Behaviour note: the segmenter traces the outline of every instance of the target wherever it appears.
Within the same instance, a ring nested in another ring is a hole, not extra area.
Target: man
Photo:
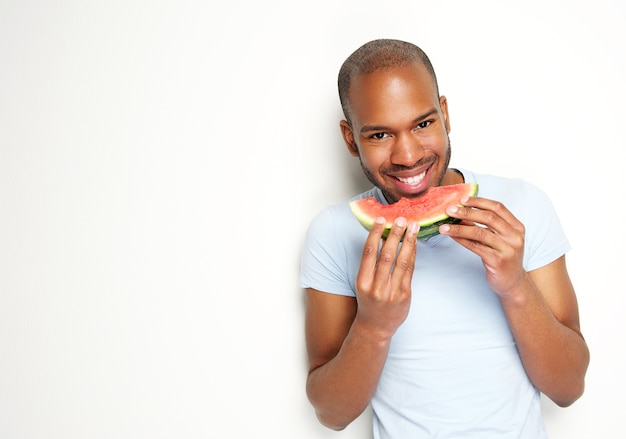
[[[413,44],[394,40],[374,40],[361,47],[346,60],[339,73],[339,94],[345,118],[339,125],[349,152],[360,160],[364,172],[375,187],[355,198],[374,196],[382,203],[394,203],[402,197],[419,198],[428,187],[468,182],[479,183],[479,195],[462,201],[466,208],[448,208],[448,215],[462,220],[460,224],[440,226],[440,234],[425,241],[416,241],[418,226],[399,217],[386,240],[382,240],[383,221],[379,219],[369,233],[352,216],[347,202],[322,210],[309,227],[302,259],[301,286],[306,289],[306,341],[310,364],[306,391],[321,423],[337,431],[344,428],[372,403],[375,438],[547,438],[540,411],[540,391],[562,407],[570,405],[582,395],[590,353],[580,332],[577,299],[567,271],[564,254],[570,247],[549,200],[540,190],[525,182],[449,168],[450,155],[448,103],[439,93],[435,73],[426,55]]]

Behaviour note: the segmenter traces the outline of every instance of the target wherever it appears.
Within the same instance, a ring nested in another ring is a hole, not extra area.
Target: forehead
[[[438,106],[439,99],[433,79],[429,72],[422,64],[415,63],[404,66],[386,69],[356,76],[350,86],[350,105],[354,119],[381,117],[385,114],[397,114],[403,112],[407,113],[407,117],[415,117],[416,113]]]

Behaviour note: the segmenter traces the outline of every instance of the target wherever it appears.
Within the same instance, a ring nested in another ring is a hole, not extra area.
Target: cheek
[[[389,159],[389,154],[381,149],[377,148],[376,150],[370,150],[362,151],[360,158],[362,164],[366,167],[371,170],[377,170],[380,168],[385,166]]]
[[[429,136],[422,139],[422,146],[425,150],[429,150],[439,155],[445,155],[448,148],[448,139],[447,134],[444,130],[443,132],[436,135]]]

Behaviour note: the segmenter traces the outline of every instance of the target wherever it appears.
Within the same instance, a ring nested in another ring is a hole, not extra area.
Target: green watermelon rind
[[[443,213],[424,220],[420,221],[420,229],[418,233],[418,240],[425,240],[439,234],[439,227],[444,224],[456,224],[461,222],[461,220],[456,218],[451,217],[444,213]],[[354,215],[361,225],[368,231],[372,228],[375,219],[365,214],[358,208],[357,203],[358,201],[362,201],[364,199],[359,199],[350,203],[350,207]],[[462,195],[475,196],[478,192],[478,184],[476,183],[466,184],[471,190]],[[386,239],[391,229],[392,221],[388,221],[383,231],[382,238]],[[463,206],[459,202],[458,206]]]

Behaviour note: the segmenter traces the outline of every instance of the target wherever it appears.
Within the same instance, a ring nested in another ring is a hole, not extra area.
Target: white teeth
[[[413,185],[415,185],[422,181],[426,174],[425,170],[424,172],[416,176],[408,178],[405,178],[397,177],[398,180],[406,184]]]

